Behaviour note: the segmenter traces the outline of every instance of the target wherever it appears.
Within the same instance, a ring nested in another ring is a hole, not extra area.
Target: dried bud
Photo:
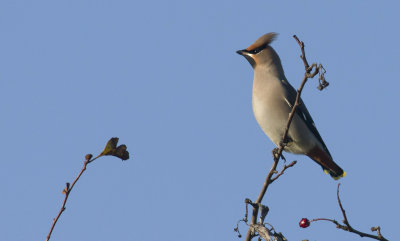
[[[92,154],[88,154],[85,156],[85,160],[88,161],[94,156]]]
[[[299,226],[302,228],[306,228],[310,226],[310,221],[306,218],[302,218],[300,222],[299,221]]]
[[[67,193],[70,189],[70,183],[68,182],[67,181],[66,186],[63,190],[62,192],[63,194],[67,194]]]

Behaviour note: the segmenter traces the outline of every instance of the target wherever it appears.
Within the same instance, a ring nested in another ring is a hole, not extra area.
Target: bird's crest
[[[270,33],[265,34],[259,38],[245,50],[250,51],[251,51],[265,45],[271,44],[270,43],[277,37],[277,33],[272,32]]]

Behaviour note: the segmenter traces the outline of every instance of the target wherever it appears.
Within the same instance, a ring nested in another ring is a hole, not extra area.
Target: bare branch
[[[123,160],[127,160],[129,157],[129,152],[125,150],[127,149],[126,145],[121,145],[117,147],[118,139],[117,137],[112,137],[108,142],[105,148],[101,154],[92,159],[93,155],[88,153],[85,157],[85,161],[83,167],[80,172],[71,185],[67,181],[65,189],[63,190],[63,194],[65,194],[64,200],[57,216],[53,220],[52,225],[45,241],[49,241],[54,228],[62,213],[65,211],[66,207],[65,207],[69,196],[73,188],[86,169],[88,164],[94,161],[100,157],[106,155],[112,155],[117,157]]]
[[[294,166],[297,162],[298,161],[293,161],[288,165],[284,165],[283,169],[274,177],[272,178],[270,182],[272,183],[273,182],[277,179],[282,175],[283,175],[285,170],[289,168]]]
[[[296,35],[293,36],[293,37],[297,42],[299,45],[301,49],[301,53],[302,53],[300,57],[303,61],[305,67],[306,73],[310,73],[311,70],[309,69],[309,65],[307,60],[305,56],[305,52],[304,47],[305,47],[304,42],[300,41]]]
[[[346,213],[341,203],[340,197],[339,194],[340,183],[338,183],[337,193],[337,197],[338,203],[342,212],[344,218],[343,223],[348,226],[348,227],[352,229],[352,228],[349,223],[347,218]]]
[[[92,159],[91,160],[92,156],[93,155],[90,154],[86,155],[84,165],[77,177],[75,179],[71,186],[70,183],[66,182],[66,187],[63,191],[63,192],[65,195],[65,197],[63,203],[57,216],[53,220],[53,222],[49,232],[47,236],[46,241],[50,240],[50,238],[55,226],[61,215],[65,210],[66,208],[66,203],[68,199],[70,193],[77,182],[86,169],[87,165],[95,160],[101,156],[101,155],[98,156]]]
[[[357,234],[361,236],[362,237],[367,237],[378,240],[383,241],[388,241],[387,239],[382,236],[379,226],[371,228],[371,231],[376,231],[378,235],[373,235],[362,232],[355,229],[351,226],[349,222],[345,211],[342,205],[339,194],[340,183],[338,184],[337,193],[337,197],[338,203],[342,213],[344,220],[343,219],[343,224],[341,224],[335,220],[323,218],[314,219],[309,222],[320,221],[328,221],[334,223],[338,229],[340,229]]]
[[[250,229],[252,232],[254,236],[256,232],[257,233],[259,234],[261,238],[268,241],[272,239],[272,240],[279,241],[287,241],[287,239],[280,233],[273,232],[267,228],[262,224],[258,223],[259,224],[252,225],[252,227]]]

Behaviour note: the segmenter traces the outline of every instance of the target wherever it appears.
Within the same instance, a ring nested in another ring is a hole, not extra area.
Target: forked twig
[[[362,237],[367,237],[378,240],[383,241],[388,241],[387,239],[382,236],[379,226],[371,228],[371,231],[376,231],[378,235],[374,235],[362,232],[355,229],[351,226],[349,222],[347,217],[346,212],[343,207],[341,201],[339,194],[340,183],[339,182],[337,189],[337,197],[338,203],[342,213],[344,220],[343,219],[343,224],[341,224],[337,221],[332,219],[320,218],[314,219],[309,222],[320,221],[328,221],[334,223],[338,229],[340,229],[360,235]]]
[[[284,165],[283,169],[274,177],[271,179],[270,183],[274,182],[277,179],[282,175],[283,175],[285,170],[289,168],[294,166],[297,162],[298,161],[293,161],[288,165]]]

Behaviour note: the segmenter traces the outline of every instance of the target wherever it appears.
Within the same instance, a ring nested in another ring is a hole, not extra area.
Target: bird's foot
[[[284,162],[285,163],[286,163],[286,159],[283,154],[281,154],[281,158]]]
[[[283,147],[284,147],[288,146],[290,142],[293,142],[293,139],[288,136],[286,136],[286,138],[280,141],[279,145]]]
[[[272,150],[273,158],[276,159],[278,158],[279,151],[279,148],[275,148]],[[284,160],[285,163],[286,161],[286,159],[282,153],[281,152],[280,157],[283,161]]]
[[[279,148],[275,148],[272,150],[273,158],[276,159],[277,159],[279,154]],[[284,155],[283,154],[282,152],[280,155],[280,157],[286,164],[286,159]]]

